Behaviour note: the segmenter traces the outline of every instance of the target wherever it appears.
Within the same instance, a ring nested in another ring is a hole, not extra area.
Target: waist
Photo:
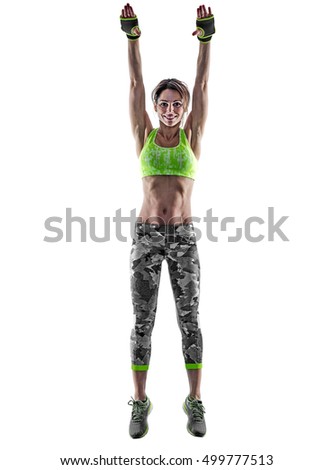
[[[184,232],[190,233],[194,231],[194,226],[193,222],[182,223],[168,224],[159,224],[155,223],[141,222],[137,221],[135,224],[135,232],[141,232],[150,233],[155,231],[162,234],[165,233],[178,233],[180,234]]]

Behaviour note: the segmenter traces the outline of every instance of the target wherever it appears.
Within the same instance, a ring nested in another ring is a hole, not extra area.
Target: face
[[[167,90],[162,91],[154,107],[154,108],[158,115],[159,120],[168,127],[172,127],[180,123],[184,114],[184,101],[181,96],[179,92],[175,90],[171,90],[167,89]]]

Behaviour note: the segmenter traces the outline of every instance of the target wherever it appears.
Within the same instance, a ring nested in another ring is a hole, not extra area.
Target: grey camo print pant
[[[135,231],[130,254],[130,273],[131,291],[135,323],[131,333],[131,357],[133,370],[148,370],[151,352],[151,337],[156,315],[158,292],[162,263],[166,258],[176,307],[178,323],[182,338],[182,347],[186,369],[199,369],[202,365],[202,337],[198,319],[199,292],[200,286],[200,265],[197,247],[196,235],[192,222],[181,225],[161,225],[136,222]]]

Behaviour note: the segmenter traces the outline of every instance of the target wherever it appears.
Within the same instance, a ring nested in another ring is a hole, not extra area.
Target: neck
[[[164,124],[165,123],[160,122],[160,126],[158,130],[158,132],[161,136],[167,140],[171,140],[177,136],[179,135],[180,123],[172,127],[169,127]]]

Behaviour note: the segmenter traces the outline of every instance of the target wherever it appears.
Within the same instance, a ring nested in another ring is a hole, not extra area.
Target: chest
[[[170,139],[167,139],[161,135],[162,134],[157,133],[155,139],[155,144],[161,147],[166,148],[173,148],[178,146],[180,142],[180,138],[179,134]]]

